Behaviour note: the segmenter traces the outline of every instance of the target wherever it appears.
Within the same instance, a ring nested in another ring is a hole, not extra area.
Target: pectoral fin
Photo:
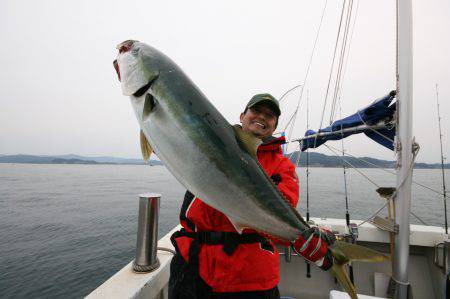
[[[145,135],[143,131],[141,129],[140,134],[140,140],[141,152],[144,160],[147,161],[148,161],[153,150]]]
[[[233,226],[234,226],[235,230],[240,234],[242,234],[243,230],[247,227],[239,223],[239,221],[234,220],[230,218],[228,218]]]
[[[147,93],[145,96],[145,98],[143,110],[142,120],[145,121],[147,120],[151,112],[155,107],[156,106],[156,102],[154,98],[151,94]]]
[[[236,139],[237,139],[239,144],[243,150],[244,150],[257,160],[257,151],[258,147],[262,142],[262,140],[258,138],[251,133],[244,131],[240,125],[234,125],[233,128],[235,132]]]

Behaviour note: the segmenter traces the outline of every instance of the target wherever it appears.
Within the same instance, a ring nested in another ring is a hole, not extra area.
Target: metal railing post
[[[158,268],[160,264],[157,255],[158,229],[159,208],[161,195],[154,193],[139,194],[139,208],[138,225],[137,240],[136,257],[133,263],[133,270],[136,272],[150,272]]]

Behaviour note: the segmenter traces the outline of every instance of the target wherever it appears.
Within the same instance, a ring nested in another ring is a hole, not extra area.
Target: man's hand
[[[303,256],[307,260],[315,263],[319,267],[323,270],[327,270],[331,268],[333,264],[333,258],[328,246],[332,245],[336,240],[334,235],[331,231],[319,229],[318,227],[312,227],[309,229],[304,231],[298,239],[294,242],[293,246],[295,250]]]

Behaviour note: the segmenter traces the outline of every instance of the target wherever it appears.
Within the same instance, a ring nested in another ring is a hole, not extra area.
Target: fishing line
[[[299,87],[304,86],[301,84],[297,84],[299,85],[296,85],[288,90],[279,98],[278,102],[281,103],[281,102],[287,95],[288,94],[293,91]]]
[[[317,132],[322,128],[323,121],[329,90],[331,82],[331,79],[334,67],[334,63],[338,45],[341,29],[343,17],[345,9],[345,6],[346,0],[344,0],[342,6],[340,20],[338,29],[337,36],[335,43],[334,52],[331,67],[326,93],[324,101],[322,113],[321,120],[318,131]],[[314,148],[316,145],[317,135],[314,142]]]
[[[353,0],[350,0],[347,8],[346,23],[345,21],[344,32],[341,48],[341,53],[338,66],[338,70],[335,87],[334,91],[332,104],[330,112],[330,123],[331,125],[335,112],[338,94],[340,92],[340,88],[342,80],[342,72],[344,61],[345,56],[347,49],[348,32],[349,30],[350,24],[353,5]]]
[[[358,14],[359,5],[359,1],[357,1],[357,3],[354,15],[351,33],[350,35],[350,39],[348,44],[347,57],[345,58],[343,75],[342,78],[342,82],[341,87],[339,91],[338,98],[340,100],[343,88],[343,85],[345,81],[344,79],[346,74],[347,68],[349,62],[349,58],[351,50],[351,46],[355,29],[355,25]]]
[[[323,20],[327,5],[328,1],[329,0],[326,0],[325,3],[322,13],[318,29],[316,35],[312,51],[308,65],[304,80],[302,85],[300,94],[297,106],[295,112],[289,121],[293,120],[292,128],[289,133],[288,140],[290,141],[292,136],[293,130],[298,113],[299,107],[301,102],[304,89],[310,69],[318,39],[320,34],[320,31],[322,26]],[[289,143],[288,142],[286,149],[288,151],[288,147]],[[285,130],[288,127],[286,126]]]

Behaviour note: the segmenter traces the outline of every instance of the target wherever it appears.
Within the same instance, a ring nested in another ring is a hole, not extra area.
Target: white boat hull
[[[411,225],[410,243],[409,276],[414,298],[445,298],[445,277],[441,269],[434,264],[434,250],[435,244],[442,242],[444,234],[443,228],[430,226],[416,225]],[[90,299],[103,298],[152,298],[163,299],[168,298],[168,283],[170,271],[170,262],[172,254],[165,251],[158,251],[158,258],[161,265],[155,272],[144,274],[133,273],[131,262],[86,297]],[[304,259],[293,255],[290,262],[286,262],[285,256],[280,254],[280,268],[281,280],[279,286],[281,295],[293,298],[342,298],[337,291],[330,295],[331,290],[339,290],[339,286],[330,273],[318,269],[315,265],[311,265],[311,278],[306,278],[306,264]],[[384,291],[391,273],[391,263],[353,263],[355,282],[358,293],[369,296],[386,297]],[[377,228],[368,222],[359,227],[359,233],[358,244],[389,253],[389,238],[388,233]],[[344,232],[346,228],[345,219],[327,219],[313,218],[316,224],[331,227],[333,231]],[[172,231],[158,241],[158,247],[174,248],[170,242]],[[362,221],[352,221],[358,224]],[[174,230],[180,229],[177,226]]]

